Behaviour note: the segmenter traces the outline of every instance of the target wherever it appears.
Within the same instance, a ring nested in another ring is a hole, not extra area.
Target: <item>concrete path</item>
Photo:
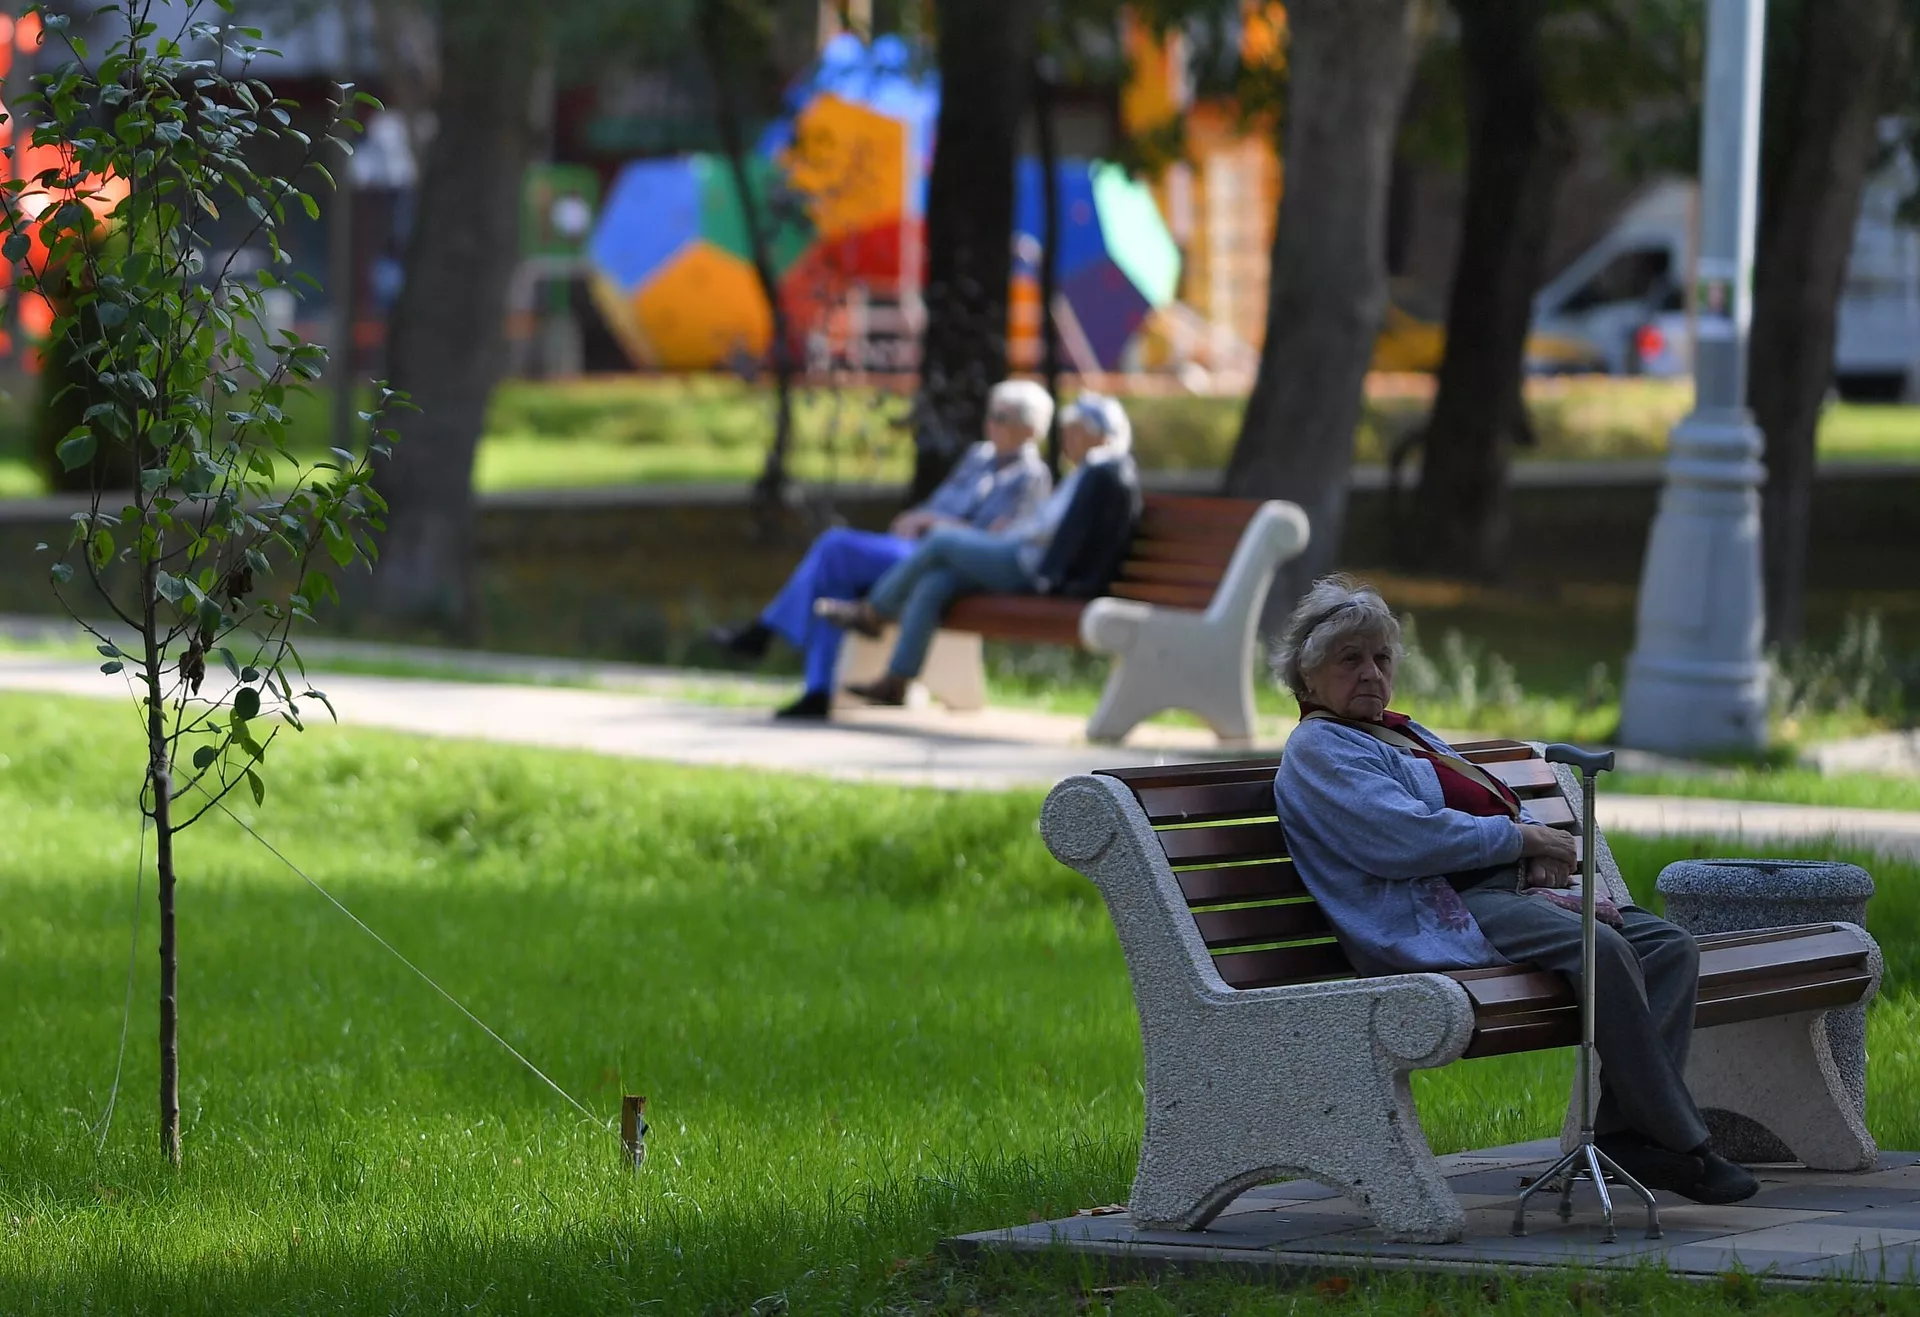
[[[1121,747],[1088,745],[1078,717],[1005,708],[958,716],[933,709],[855,710],[827,725],[776,723],[767,712],[791,691],[784,683],[691,676],[683,671],[603,665],[633,689],[580,689],[548,685],[325,673],[324,646],[308,651],[316,685],[327,692],[344,723],[418,733],[590,751],[635,758],[818,774],[841,779],[965,789],[1047,786],[1065,776],[1098,768],[1237,757],[1199,729],[1147,726]],[[1600,821],[1606,829],[1644,834],[1708,835],[1751,841],[1843,842],[1890,856],[1920,859],[1920,813],[1685,798],[1601,794]],[[63,656],[0,652],[0,690],[34,691],[101,698],[128,698],[122,679],[103,677],[93,663]],[[501,677],[555,681],[554,665],[535,660],[502,660]],[[373,650],[354,651],[361,665]]]

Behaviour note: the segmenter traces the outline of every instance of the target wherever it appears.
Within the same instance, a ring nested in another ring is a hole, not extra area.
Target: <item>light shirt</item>
[[[1053,483],[1036,443],[1028,442],[1010,456],[1001,456],[989,441],[982,441],[967,449],[945,480],[921,506],[925,510],[966,523],[978,529],[988,530],[1003,522],[1010,524],[1030,517],[1045,501]]]

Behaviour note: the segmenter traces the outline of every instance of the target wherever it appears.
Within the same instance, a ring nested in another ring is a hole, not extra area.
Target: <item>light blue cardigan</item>
[[[1523,837],[1508,817],[1482,817],[1447,808],[1434,765],[1339,722],[1317,719],[1303,723],[1289,738],[1275,782],[1277,809],[1298,874],[1333,924],[1340,942],[1358,971],[1367,975],[1509,964],[1491,945],[1444,876],[1519,860]],[[1446,743],[1416,723],[1410,729],[1438,749]]]

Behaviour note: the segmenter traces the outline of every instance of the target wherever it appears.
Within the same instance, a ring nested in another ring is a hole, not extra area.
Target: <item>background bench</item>
[[[1092,879],[1103,892],[1127,960],[1146,1047],[1146,1130],[1130,1207],[1143,1228],[1199,1229],[1246,1188],[1283,1176],[1310,1176],[1346,1194],[1394,1240],[1442,1241],[1460,1238],[1466,1222],[1425,1141],[1406,1079],[1410,1071],[1466,1058],[1573,1045],[1578,1039],[1578,1005],[1565,979],[1524,966],[1358,978],[1293,867],[1272,798],[1277,759],[1123,770],[1066,779],[1043,808],[1042,833],[1055,856]],[[1877,989],[1882,961],[1870,937],[1849,923],[1701,937],[1701,988],[1687,1081],[1701,1107],[1730,1112],[1765,1127],[1810,1167],[1851,1170],[1870,1167],[1877,1151],[1831,1061],[1824,1025],[1826,1011],[1868,1000]],[[1460,748],[1523,796],[1535,818],[1578,834],[1580,783],[1523,743],[1500,740]],[[1594,837],[1598,875],[1612,900],[1631,900],[1603,837]]]
[[[1091,600],[1032,595],[963,595],[948,611],[920,680],[948,708],[977,709],[986,700],[981,638],[1080,647],[1112,658],[1106,689],[1086,728],[1090,741],[1118,741],[1147,717],[1167,709],[1187,709],[1202,718],[1223,742],[1246,742],[1254,731],[1255,633],[1259,616],[1276,569],[1306,547],[1307,519],[1296,506],[1279,501],[1148,495],[1125,563],[1106,596]],[[841,682],[869,680],[883,669],[892,647],[892,630],[877,643],[849,635],[843,654]]]

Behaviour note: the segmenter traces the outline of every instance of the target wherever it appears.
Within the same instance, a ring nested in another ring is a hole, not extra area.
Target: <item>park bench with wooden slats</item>
[[[966,595],[949,607],[921,680],[949,708],[977,708],[985,697],[980,655],[981,638],[1085,648],[1113,659],[1103,696],[1087,726],[1089,740],[1118,741],[1143,719],[1167,709],[1187,709],[1202,718],[1223,741],[1245,742],[1253,735],[1254,638],[1260,610],[1276,569],[1306,547],[1307,520],[1295,505],[1246,499],[1147,495],[1124,563],[1105,596],[1091,600],[1035,595]],[[855,642],[850,646],[842,678],[855,681],[879,672],[885,647]]]
[[[1055,854],[1101,886],[1127,957],[1147,1051],[1147,1132],[1131,1205],[1138,1223],[1197,1230],[1249,1185],[1291,1173],[1317,1178],[1356,1199],[1394,1239],[1456,1239],[1465,1222],[1426,1146],[1405,1082],[1408,1071],[1451,1061],[1574,1045],[1579,1037],[1578,1001],[1566,977],[1523,966],[1371,977],[1358,976],[1289,858],[1273,795],[1278,758],[1115,770],[1061,782],[1043,813],[1043,832]],[[1881,961],[1871,938],[1853,924],[1813,925],[1701,936],[1696,1038],[1687,1076],[1698,1102],[1761,1124],[1810,1166],[1863,1170],[1876,1153],[1826,1050],[1824,1012],[1868,1001],[1877,989]],[[1579,780],[1520,741],[1483,741],[1459,749],[1520,795],[1532,817],[1600,847],[1595,860],[1609,897],[1630,900],[1604,839],[1581,838]]]

